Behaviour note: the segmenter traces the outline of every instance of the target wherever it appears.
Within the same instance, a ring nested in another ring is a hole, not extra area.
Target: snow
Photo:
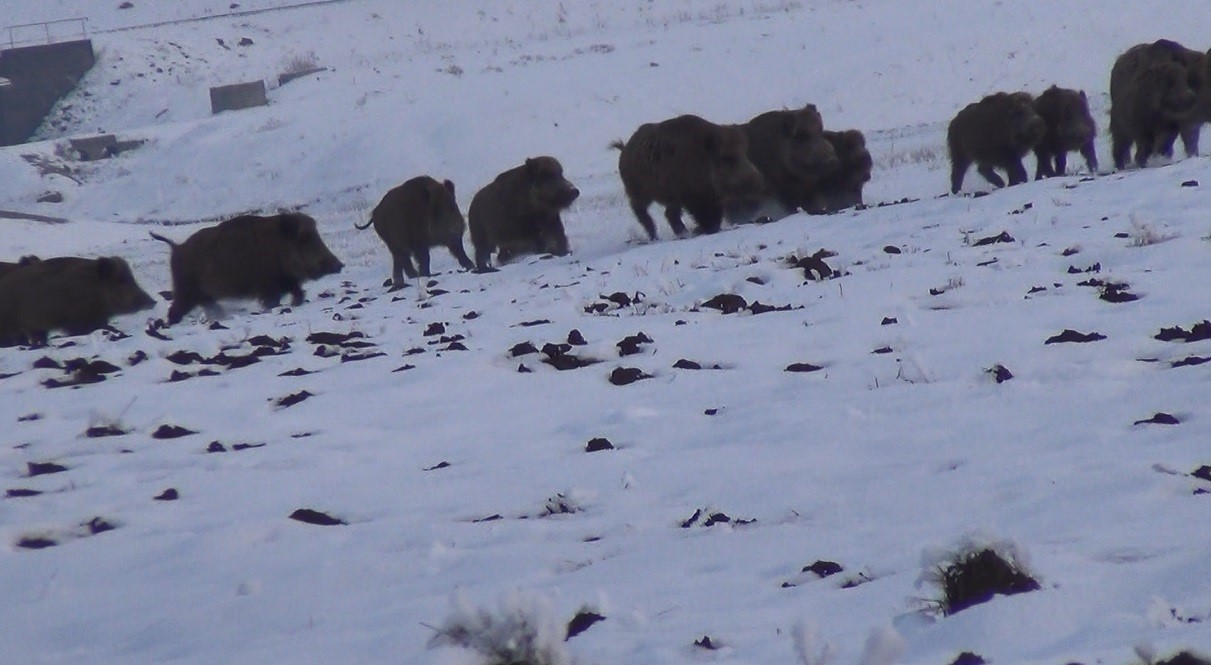
[[[218,330],[198,311],[157,339],[142,331],[168,307],[114,320],[127,339],[53,337],[50,349],[0,349],[0,402],[0,487],[44,492],[0,500],[0,641],[13,662],[162,663],[478,662],[470,651],[427,647],[439,626],[486,611],[533,612],[544,637],[585,607],[608,617],[552,652],[579,662],[946,663],[965,650],[997,663],[1137,662],[1137,644],[1163,658],[1182,648],[1211,649],[1211,538],[1204,525],[1210,484],[1188,474],[1207,463],[1209,364],[1173,367],[1174,361],[1211,354],[1211,342],[1160,342],[1157,331],[1208,319],[1211,163],[1196,157],[1090,178],[1085,172],[978,196],[949,197],[944,128],[957,109],[995,89],[1041,90],[1052,83],[1086,90],[1104,130],[1109,64],[1127,46],[1163,36],[1206,48],[1202,0],[1171,0],[1161,13],[1129,0],[934,3],[913,0],[444,2],[361,0],[137,28],[230,12],[229,1],[102,3],[8,0],[11,24],[87,15],[100,61],[36,143],[0,149],[0,208],[69,219],[62,225],[0,218],[0,256],[121,255],[149,293],[170,289],[166,250],[147,230],[178,238],[238,212],[305,206],[346,270],[309,285],[303,306],[262,312],[255,303],[228,303]],[[643,123],[690,111],[725,123],[812,101],[829,127],[865,130],[876,163],[867,201],[910,203],[735,228],[707,237],[646,242],[623,197],[609,143]],[[564,218],[574,253],[564,258],[529,258],[489,275],[462,273],[445,250],[433,251],[434,284],[386,294],[389,256],[372,232],[354,230],[386,190],[421,172],[456,181],[461,207],[496,174],[538,153],[557,156],[583,196]],[[1044,586],[942,618],[930,609],[929,570],[947,555],[978,542],[1008,548]],[[290,351],[241,368],[169,383],[177,350],[245,355],[255,335],[290,338]],[[100,131],[149,142],[107,161],[79,164],[60,157],[64,137]],[[31,367],[41,359],[101,358],[122,368],[103,382],[73,389],[41,386],[64,371]],[[209,115],[208,86],[264,78],[271,82],[269,107]],[[508,350],[517,343],[563,343],[575,328],[589,341],[570,352],[602,362],[566,372]],[[357,331],[384,356],[349,362],[317,355],[310,333]],[[725,315],[697,306],[721,292],[793,310]],[[839,278],[814,282],[785,261],[825,247]],[[1106,303],[1087,279],[1126,283],[1136,302]],[[276,78],[296,57],[328,70],[277,87]],[[71,165],[77,180],[35,172],[26,153]],[[348,524],[320,527],[288,519],[300,507],[322,511]],[[606,379],[616,367],[637,367],[653,377],[620,387]],[[1107,337],[1091,343],[1044,344],[1066,328]],[[681,526],[698,510],[755,522]],[[638,304],[585,312],[615,291],[641,297]],[[622,358],[615,342],[641,331],[655,341]],[[825,580],[800,570],[820,558],[845,568]],[[28,462],[58,462],[67,472],[27,477]],[[163,424],[198,432],[166,441],[150,436]],[[128,434],[89,439],[86,429],[115,424]],[[59,545],[34,551],[16,544],[36,535]],[[607,437],[617,449],[585,454],[591,438]],[[305,389],[314,396],[287,408],[275,402]],[[1000,363],[1015,377],[998,385],[987,370]],[[48,188],[64,192],[63,204],[35,203]],[[1134,424],[1161,411],[1180,424]],[[817,373],[784,372],[798,361],[823,366]],[[723,369],[673,369],[680,358]],[[240,1],[242,11],[291,3]],[[90,536],[95,516],[117,528]],[[966,193],[988,188],[973,171]],[[1013,242],[975,245],[1005,231]],[[152,500],[174,487],[179,501]],[[692,646],[705,635],[719,650]]]

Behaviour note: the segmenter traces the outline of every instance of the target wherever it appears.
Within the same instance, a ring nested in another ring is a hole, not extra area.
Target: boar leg
[[[290,289],[292,306],[300,306],[304,301],[305,295],[300,282],[294,281]]]
[[[1173,158],[1174,146],[1178,138],[1179,132],[1175,129],[1168,129],[1158,135],[1153,148],[1154,152],[1163,156],[1168,159]]]
[[[676,236],[682,238],[687,237],[687,230],[682,220],[682,209],[678,206],[671,205],[666,207],[665,212],[666,220]]]
[[[1192,122],[1181,129],[1181,136],[1185,151],[1187,157],[1195,157],[1199,156],[1199,141],[1201,130],[1201,122]]]
[[[1010,160],[1006,165],[1006,170],[1009,177],[1009,185],[1016,185],[1025,183],[1029,180],[1027,172],[1021,159]]]
[[[186,285],[182,284],[174,287],[173,301],[168,311],[167,318],[168,325],[174,325],[182,320],[183,316],[189,312],[196,306],[204,301],[194,290]]]
[[[475,266],[466,253],[460,238],[452,241],[447,246],[450,252],[458,262],[463,269],[468,270],[474,270]]]
[[[1135,159],[1136,165],[1140,168],[1144,168],[1148,160],[1152,155],[1156,141],[1155,137],[1146,135],[1139,138],[1136,142],[1136,148]]]
[[[1005,186],[1005,181],[996,173],[992,164],[979,164],[977,167],[977,171],[990,183],[996,187],[1001,188]]]
[[[651,204],[651,200],[645,201],[635,198],[631,198],[630,202],[632,210],[638,220],[648,235],[650,240],[657,240],[657,233],[655,223],[648,210]]]
[[[1043,150],[1035,148],[1036,164],[1036,169],[1035,180],[1038,180],[1056,175],[1052,165],[1052,160],[1050,154]]]
[[[398,290],[405,287],[406,282],[403,276],[405,272],[411,277],[416,278],[415,270],[412,267],[411,261],[407,254],[401,254],[392,252],[393,261],[392,276],[385,285],[390,284],[392,291]]]
[[[271,309],[279,304],[283,295],[289,293],[292,297],[291,302],[292,306],[297,306],[302,304],[304,299],[304,293],[298,280],[284,275],[275,289],[271,289],[264,292],[260,295],[259,299],[262,305],[266,309]]]
[[[1133,141],[1126,133],[1112,122],[1111,127],[1112,151],[1112,156],[1116,169],[1121,170],[1125,168],[1128,160]]]
[[[1093,141],[1090,141],[1082,147],[1080,151],[1091,174],[1096,174],[1098,170],[1098,162]]]
[[[491,266],[490,262],[492,251],[495,249],[494,246],[482,246],[477,244],[475,247],[476,273],[486,273],[497,272],[497,270]]]
[[[416,247],[412,250],[415,256],[418,275],[427,277],[431,275],[431,270],[430,251],[427,245],[422,247]],[[412,262],[408,261],[409,265]]]
[[[706,202],[700,202],[689,208],[689,212],[696,222],[699,232],[706,234],[713,234],[720,230],[722,223],[722,209],[718,204]]]
[[[951,182],[951,190],[952,194],[957,194],[961,189],[966,172],[970,166],[971,161],[964,157],[952,157]]]
[[[406,252],[401,252],[397,254],[393,253],[393,275],[397,281],[402,282],[401,272],[411,278],[418,278],[418,273],[413,264],[410,253]]]

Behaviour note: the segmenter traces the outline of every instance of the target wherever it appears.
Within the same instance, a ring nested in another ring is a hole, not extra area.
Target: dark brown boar
[[[789,211],[824,212],[825,206],[820,190],[822,180],[832,175],[839,167],[838,157],[833,145],[825,139],[822,120],[815,105],[809,104],[800,109],[772,111],[758,115],[740,127],[748,140],[747,156],[760,173],[764,182],[763,195],[774,199]]]
[[[1176,138],[1181,135],[1187,156],[1197,156],[1201,124],[1211,119],[1211,90],[1208,85],[1208,56],[1171,40],[1163,39],[1152,43],[1133,46],[1118,57],[1112,67],[1110,84],[1112,149],[1117,169],[1125,168],[1132,144],[1136,146],[1136,162],[1142,167],[1154,150],[1170,158]],[[1144,140],[1150,142],[1147,147],[1141,145]]]
[[[1098,165],[1094,143],[1096,135],[1096,125],[1089,110],[1087,97],[1084,91],[1061,88],[1053,85],[1034,99],[1034,111],[1046,122],[1046,132],[1034,149],[1037,162],[1035,179],[1066,175],[1067,155],[1069,151],[1080,151],[1090,172],[1096,173]]]
[[[71,335],[88,333],[106,325],[111,317],[140,311],[154,306],[154,300],[139,287],[126,261],[118,257],[105,257],[94,259],[71,257],[59,257],[31,262],[0,279],[0,343],[7,345],[22,342],[44,343],[51,330],[63,330]]]
[[[1135,161],[1138,167],[1145,166],[1149,158],[1158,147],[1164,150],[1166,141],[1188,128],[1197,104],[1197,96],[1190,86],[1187,70],[1182,64],[1172,61],[1164,61],[1148,65],[1123,82],[1123,72],[1112,72],[1110,126],[1114,163],[1119,170],[1125,168],[1132,146],[1135,145]]]
[[[491,254],[498,249],[497,263],[502,265],[522,254],[547,253],[561,256],[570,252],[560,213],[579,197],[579,190],[564,177],[562,165],[555,157],[540,156],[527,159],[524,164],[502,173],[475,194],[468,210],[468,220],[475,257],[476,271],[492,272]]]
[[[0,278],[21,267],[39,262],[40,260],[37,256],[31,255],[21,257],[17,262],[6,262],[0,261]]]
[[[198,231],[179,244],[152,232],[152,237],[173,247],[170,262],[173,284],[173,302],[168,313],[168,323],[175,324],[198,304],[213,308],[218,299],[256,297],[267,308],[275,306],[287,292],[296,306],[302,303],[304,296],[301,284],[305,281],[340,272],[344,266],[325,245],[318,232],[316,221],[310,216],[297,212],[266,216],[244,215]]]
[[[826,212],[832,212],[850,207],[863,205],[863,188],[871,178],[873,161],[862,132],[855,128],[841,131],[824,131],[824,137],[833,147],[839,161],[839,168],[820,183],[820,188]]]
[[[475,268],[463,247],[462,240],[467,224],[455,200],[454,184],[449,180],[440,182],[429,176],[417,176],[388,191],[372,212],[370,221],[365,225],[354,225],[362,230],[373,224],[376,232],[390,251],[393,260],[392,277],[392,291],[404,287],[403,275],[413,278],[430,275],[430,247],[445,246],[464,269],[471,270]]]
[[[1007,183],[996,173],[995,168],[1003,168],[1007,173],[1009,186],[1023,183],[1029,180],[1021,159],[1041,140],[1046,128],[1045,123],[1032,108],[1033,96],[1023,92],[1008,93],[998,92],[968,105],[957,114],[948,127],[947,143],[952,164],[951,177],[951,191],[956,194],[960,190],[967,170],[973,162],[977,164],[977,171],[989,182],[997,187],[1004,187]]]
[[[647,208],[654,202],[664,205],[666,218],[672,230],[681,238],[688,232],[681,218],[683,209],[689,212],[701,233],[714,233],[720,229],[725,207],[760,196],[764,182],[760,173],[748,158],[748,140],[744,131],[734,126],[720,126],[694,115],[684,115],[669,120],[641,125],[627,142],[615,141],[610,147],[620,150],[619,172],[633,212],[651,239],[657,239],[655,224]]]

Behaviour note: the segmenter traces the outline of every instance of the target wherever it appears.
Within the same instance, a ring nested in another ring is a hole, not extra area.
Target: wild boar
[[[295,212],[269,216],[243,215],[198,231],[179,244],[152,232],[151,237],[171,245],[170,265],[173,284],[173,302],[168,313],[168,324],[175,324],[198,304],[213,307],[220,298],[258,298],[264,307],[269,308],[279,303],[283,294],[292,294],[292,305],[301,305],[304,295],[301,284],[305,281],[340,272],[344,266],[331,252],[320,237],[315,219],[307,215]]]
[[[559,256],[569,253],[568,242],[560,214],[579,197],[579,190],[564,177],[562,164],[553,156],[530,157],[521,165],[502,173],[476,193],[467,212],[472,243],[475,249],[475,265],[478,272],[492,272],[491,255],[498,249],[497,263],[503,265],[519,255],[544,252]]]
[[[111,317],[140,311],[154,306],[154,300],[138,285],[126,261],[118,257],[105,257],[94,259],[71,257],[59,257],[30,263],[11,272],[0,280],[0,344],[8,345],[25,342],[44,343],[51,330],[62,330],[72,335],[88,333],[106,325]]]
[[[365,225],[354,225],[358,230],[368,228],[371,224],[392,255],[392,291],[404,287],[403,275],[413,278],[430,275],[430,247],[445,246],[464,269],[473,270],[475,266],[465,252],[462,241],[467,224],[456,203],[454,185],[450,180],[440,182],[429,176],[417,176],[390,190],[373,210],[370,221]]]
[[[620,151],[619,172],[633,212],[652,241],[657,238],[655,223],[647,209],[654,202],[664,205],[666,219],[676,236],[683,237],[688,233],[682,219],[682,209],[688,211],[702,233],[715,233],[720,229],[725,209],[760,196],[765,185],[761,174],[748,158],[748,140],[744,131],[734,126],[721,126],[694,115],[684,115],[664,121],[642,124],[626,142],[615,141],[609,146]]]
[[[1009,93],[999,92],[987,96],[959,111],[948,127],[947,143],[952,164],[951,177],[951,191],[956,194],[961,189],[965,174],[973,162],[977,164],[977,171],[990,183],[997,187],[1004,187],[1007,183],[996,173],[995,168],[1002,168],[1007,172],[1009,185],[1021,184],[1029,180],[1021,159],[1041,140],[1046,129],[1045,123],[1034,110],[1032,95],[1022,92]]]
[[[863,190],[865,185],[871,178],[873,166],[873,159],[866,145],[865,135],[855,128],[841,131],[824,131],[824,137],[832,146],[837,155],[840,165],[835,171],[821,181],[819,186],[826,211],[832,212],[863,204]]]
[[[1096,173],[1098,165],[1094,143],[1096,135],[1096,125],[1089,110],[1087,97],[1084,91],[1061,88],[1053,85],[1033,100],[1034,111],[1047,123],[1043,137],[1034,148],[1037,162],[1035,179],[1065,174],[1068,151],[1080,151],[1090,172]]]
[[[1119,56],[1112,67],[1110,84],[1112,153],[1117,169],[1125,168],[1133,144],[1136,150],[1135,163],[1142,168],[1155,151],[1170,157],[1177,136],[1182,136],[1188,156],[1198,154],[1198,139],[1203,118],[1200,112],[1200,96],[1205,95],[1206,56],[1170,40],[1159,40],[1153,43],[1136,45]]]
[[[764,183],[763,196],[774,199],[790,212],[800,209],[810,213],[824,212],[826,207],[820,191],[821,181],[835,173],[840,166],[838,156],[832,143],[825,139],[822,120],[814,104],[809,104],[800,109],[772,111],[760,114],[739,127],[743,130],[748,141],[747,157],[760,173]]]

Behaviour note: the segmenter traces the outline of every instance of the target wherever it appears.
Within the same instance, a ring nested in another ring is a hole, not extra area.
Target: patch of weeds
[[[554,618],[546,603],[535,597],[515,592],[501,600],[495,608],[474,608],[462,594],[457,595],[453,612],[439,626],[429,626],[436,634],[428,641],[427,648],[449,647],[471,651],[481,656],[483,665],[571,665],[572,660],[563,643],[569,635],[569,628]]]
[[[1179,234],[1172,232],[1159,231],[1150,224],[1136,220],[1132,220],[1132,229],[1128,233],[1129,241],[1127,246],[1134,247],[1143,247],[1157,244],[1178,238]]]
[[[932,565],[922,577],[940,587],[941,597],[928,602],[946,617],[978,604],[986,602],[998,595],[1012,595],[1040,589],[1040,583],[1027,571],[1021,555],[1012,546],[998,545],[981,545],[969,544],[950,554]]]

